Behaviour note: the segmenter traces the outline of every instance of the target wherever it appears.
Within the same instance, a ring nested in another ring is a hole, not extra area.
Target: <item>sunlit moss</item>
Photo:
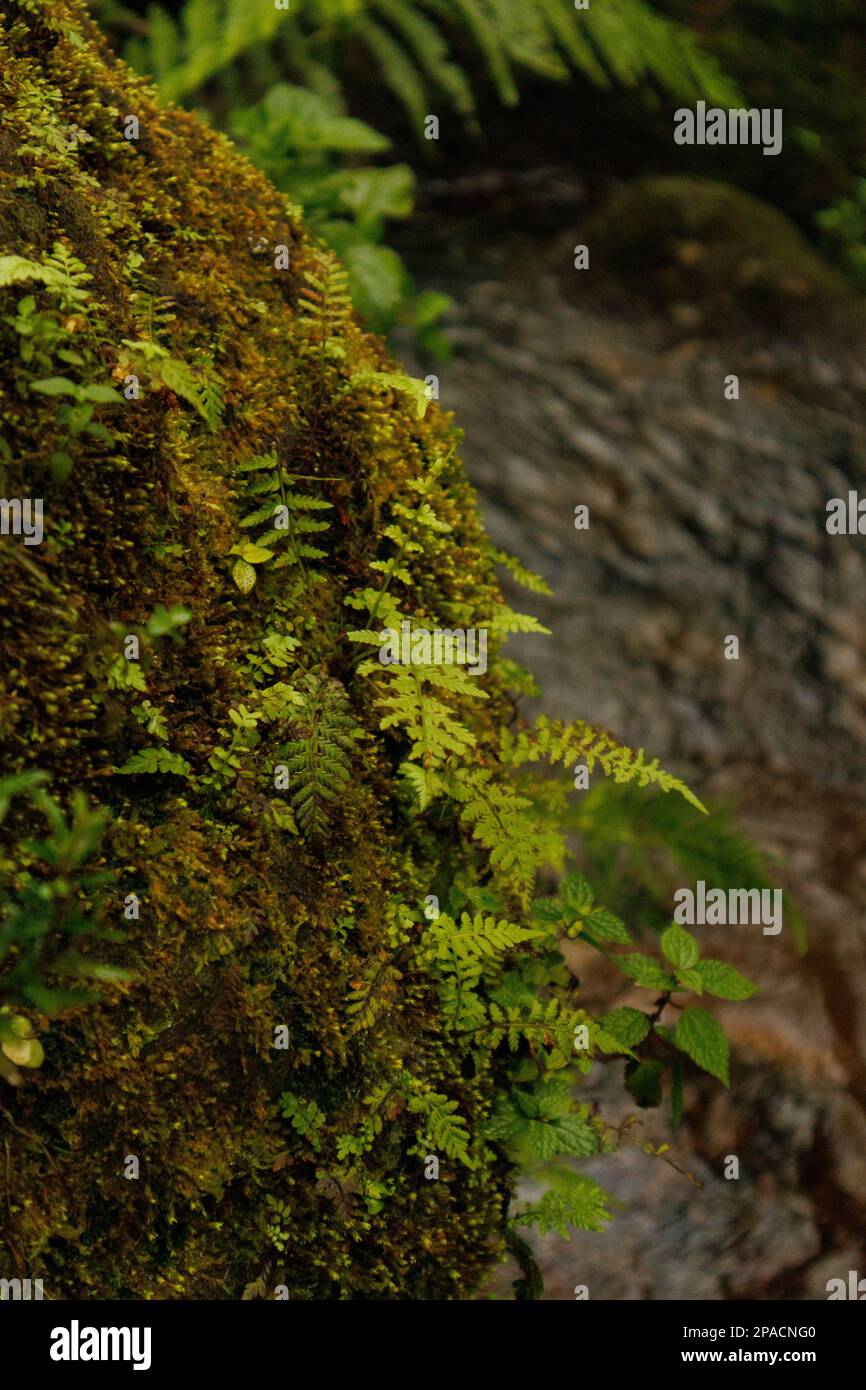
[[[74,313],[38,281],[1,289],[3,494],[46,498],[46,540],[37,554],[3,541],[0,622],[5,768],[42,767],[61,799],[77,786],[113,813],[98,859],[116,875],[102,912],[125,938],[109,955],[136,972],[133,981],[104,986],[102,1004],[34,1020],[44,1038],[46,1062],[0,1100],[6,1162],[0,1164],[6,1247],[17,1268],[43,1278],[51,1297],[238,1297],[250,1282],[287,1283],[292,1297],[449,1297],[468,1292],[499,1251],[509,1171],[491,1152],[472,1169],[451,1163],[440,1182],[424,1182],[420,1159],[406,1155],[416,1128],[397,1097],[383,1102],[387,1123],[340,1200],[322,1174],[334,1166],[335,1140],[363,1122],[365,1097],[407,1067],[452,1098],[475,1130],[489,1110],[499,1064],[491,1055],[469,1076],[438,1032],[435,990],[421,976],[397,979],[376,1028],[351,1030],[344,1005],[353,977],[371,961],[399,958],[389,899],[423,902],[433,862],[448,863],[450,830],[439,844],[400,824],[396,778],[359,693],[358,720],[371,731],[322,846],[276,828],[262,803],[268,776],[239,778],[221,795],[208,781],[210,757],[253,680],[249,659],[274,621],[300,641],[304,665],[350,683],[356,652],[345,640],[347,591],[374,578],[384,509],[454,445],[451,423],[436,410],[421,421],[406,396],[339,392],[351,371],[387,366],[381,347],[344,314],[328,329],[338,354],[311,352],[297,305],[301,290],[332,261],[304,235],[297,214],[225,141],[182,111],[158,108],[147,86],[112,58],[78,2],[7,5],[0,40],[5,91],[0,156],[0,251],[41,264],[59,243],[90,275]],[[304,477],[327,476],[320,491],[334,506],[329,561],[314,573],[265,575],[249,596],[231,583],[229,551],[238,538],[238,465],[273,448]],[[498,595],[472,493],[452,456],[437,488],[439,512],[454,530],[431,534],[415,570],[415,611],[481,617]],[[58,418],[58,399],[29,385],[54,375],[121,391],[131,363],[127,343],[157,343],[202,385],[212,372],[223,394],[217,430],[162,376],[142,377],[140,399],[98,405],[92,419],[109,433],[69,436]],[[193,777],[117,775],[155,713],[168,747],[194,767]],[[315,1101],[327,1118],[316,1149],[279,1115],[276,1099],[286,1090]],[[15,307],[29,294],[44,315],[45,361],[23,361]],[[140,634],[147,696],[108,677],[120,651],[121,633]],[[146,626],[157,605],[182,605],[192,617],[178,633],[149,638]],[[474,724],[480,744],[510,717],[511,706],[495,691]],[[260,243],[290,248],[290,269],[278,271]],[[142,902],[139,920],[123,920],[123,900],[133,891]],[[288,1025],[291,1048],[274,1050],[273,1027]],[[129,113],[141,124],[137,142],[123,137]],[[139,1178],[124,1177],[127,1155],[139,1159]],[[3,831],[24,832],[12,815]]]

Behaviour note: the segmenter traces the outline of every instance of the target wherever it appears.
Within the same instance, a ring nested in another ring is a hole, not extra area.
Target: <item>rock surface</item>
[[[864,341],[835,315],[796,334],[710,323],[699,300],[643,308],[611,293],[604,276],[571,270],[580,217],[573,206],[574,232],[508,235],[474,222],[432,219],[417,273],[454,295],[454,360],[440,370],[442,400],[466,429],[465,457],[494,539],[548,578],[556,593],[530,605],[554,632],[554,640],[514,639],[513,654],[537,672],[551,716],[594,718],[634,746],[645,746],[712,803],[736,796],[739,825],[781,860],[781,877],[807,919],[809,951],[799,956],[789,931],[766,938],[753,926],[702,929],[706,954],[722,954],[763,986],[757,1000],[713,1006],[733,1039],[731,1092],[691,1076],[684,1123],[666,1160],[647,1157],[639,1145],[668,1139],[667,1115],[644,1111],[620,1155],[587,1167],[624,1204],[608,1232],[536,1241],[548,1299],[573,1298],[575,1285],[586,1283],[592,1298],[824,1298],[826,1280],[864,1266],[866,1255],[866,762],[866,538],[826,534],[826,501],[866,487]],[[628,983],[589,949],[571,955],[588,1007],[635,1002]],[[612,1120],[632,1114],[617,1068],[591,1073],[587,1092]],[[739,376],[740,400],[725,400],[725,377]],[[740,1158],[739,1181],[723,1177],[728,1154]],[[589,529],[573,527],[578,503],[590,507]],[[723,658],[728,635],[739,637],[739,661]],[[535,178],[529,197],[544,198]]]

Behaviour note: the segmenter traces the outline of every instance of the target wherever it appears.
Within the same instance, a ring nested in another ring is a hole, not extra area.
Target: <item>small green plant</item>
[[[828,207],[819,211],[814,218],[827,249],[841,265],[860,292],[866,292],[866,177],[859,177],[853,180],[848,196],[838,198]]]
[[[211,361],[204,360],[196,370],[183,361],[173,356],[167,349],[152,341],[123,339],[123,346],[126,350],[118,369],[124,374],[128,371],[145,378],[153,389],[166,388],[192,406],[213,432],[219,428],[224,406],[222,390]]]
[[[122,941],[122,936],[103,927],[98,892],[114,880],[112,873],[87,869],[85,862],[97,852],[108,818],[107,811],[90,808],[81,792],[73,793],[68,814],[46,790],[49,779],[46,773],[32,771],[0,779],[0,824],[15,816],[22,828],[15,844],[0,856],[0,874],[5,882],[0,891],[0,1076],[14,1085],[21,1081],[17,1067],[38,1068],[44,1056],[31,1019],[13,1011],[22,1008],[37,1016],[53,1017],[64,1010],[91,1002],[99,996],[91,990],[69,985],[68,981],[120,981],[128,979],[130,972],[102,961],[79,948],[95,940]],[[46,831],[40,836],[29,832],[29,822],[46,821]]]
[[[446,346],[438,322],[450,303],[446,295],[417,291],[404,263],[394,249],[382,244],[387,221],[408,219],[413,210],[415,176],[407,164],[377,167],[369,159],[388,151],[391,141],[362,121],[346,115],[338,96],[277,82],[255,106],[232,112],[231,129],[247,153],[291,199],[301,207],[308,225],[339,253],[347,269],[353,305],[375,332],[388,333],[400,322],[414,329],[421,343],[442,356]]]
[[[238,471],[244,478],[242,496],[243,504],[254,507],[241,518],[239,525],[248,530],[269,523],[268,528],[253,539],[241,540],[231,547],[230,555],[237,556],[232,568],[232,579],[243,594],[249,593],[256,583],[257,567],[268,564],[275,570],[297,565],[303,574],[305,561],[325,559],[326,552],[310,542],[310,537],[328,530],[330,522],[316,518],[316,513],[331,510],[332,504],[325,499],[294,490],[292,485],[302,477],[291,473],[278,461],[275,453],[252,457],[240,465]]]

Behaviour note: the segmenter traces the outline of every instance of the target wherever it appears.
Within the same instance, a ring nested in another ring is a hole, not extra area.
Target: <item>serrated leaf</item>
[[[582,934],[595,944],[607,942],[626,945],[631,944],[632,939],[628,929],[620,918],[605,908],[596,908],[582,921]]]
[[[600,1023],[603,1030],[611,1035],[628,1048],[632,1048],[644,1040],[650,1030],[650,1018],[639,1010],[627,1006],[623,1006],[612,1011],[601,1018]]]
[[[532,905],[532,912],[535,919],[547,925],[554,925],[563,919],[564,911],[561,903],[556,899],[535,899]]]
[[[679,925],[672,925],[662,933],[660,941],[661,950],[665,957],[675,968],[678,972],[689,969],[698,961],[700,954],[699,944],[695,937]]]
[[[667,991],[675,988],[676,982],[674,976],[666,972],[656,959],[640,953],[631,953],[624,956],[612,956],[611,958],[622,972],[642,987]]]
[[[720,1024],[706,1010],[699,1008],[688,1008],[681,1014],[674,1031],[674,1043],[703,1069],[721,1081],[726,1087],[729,1083],[729,1047],[728,1040]]]
[[[677,970],[678,988],[702,995],[704,991],[701,977],[696,968]]]
[[[573,909],[577,914],[582,915],[590,911],[594,902],[594,890],[585,876],[579,873],[571,873],[564,877],[559,886],[559,895],[569,908]]]
[[[744,1000],[759,992],[759,988],[733,967],[721,961],[713,960],[701,960],[694,969],[700,977],[703,987],[710,995],[729,1000]]]

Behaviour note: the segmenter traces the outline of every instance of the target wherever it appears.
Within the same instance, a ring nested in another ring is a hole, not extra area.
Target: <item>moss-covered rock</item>
[[[514,699],[535,685],[500,649],[505,635],[541,626],[503,603],[493,566],[503,564],[529,589],[547,586],[489,543],[457,455],[459,432],[355,321],[340,264],[305,233],[296,211],[220,136],[183,111],[160,108],[148,86],[111,57],[80,0],[17,0],[0,20],[0,306],[2,765],[0,788],[0,1200],[12,1276],[41,1278],[50,1297],[174,1297],[431,1298],[467,1296],[507,1247],[523,1266],[522,1294],[537,1288],[528,1248],[514,1226],[604,1228],[604,1192],[569,1168],[531,1211],[509,1212],[515,1160],[583,1157],[614,1148],[618,1137],[572,1095],[572,1079],[603,1052],[660,1070],[649,1016],[622,1009],[602,1026],[576,1005],[559,946],[562,933],[608,948],[632,938],[579,874],[564,878],[559,897],[532,902],[540,867],[563,867],[568,784],[536,775],[541,760],[692,795],[676,778],[586,723],[521,722]],[[655,994],[674,979],[637,955],[622,968]],[[716,1030],[709,1069],[724,1076],[728,1056]]]
[[[296,212],[224,139],[181,110],[160,108],[148,86],[112,57],[78,0],[7,4],[0,32],[3,120],[0,144],[3,497],[45,499],[42,545],[0,540],[3,769],[14,775],[38,768],[50,776],[50,803],[36,780],[5,783],[2,865],[6,888],[0,1003],[29,1021],[48,1054],[41,1068],[20,1066],[21,1044],[4,1052],[0,1181],[7,1263],[42,1278],[51,1297],[237,1297],[254,1281],[264,1297],[283,1282],[293,1297],[451,1297],[467,1293],[500,1250],[510,1168],[481,1136],[504,1063],[493,1052],[473,1060],[444,1037],[434,982],[413,963],[425,896],[458,869],[476,878],[455,813],[413,817],[408,782],[395,773],[409,745],[387,730],[349,631],[382,621],[350,610],[343,600],[370,587],[395,592],[414,621],[468,627],[488,619],[499,596],[488,547],[446,416],[426,404],[353,319],[337,262],[305,235]],[[472,763],[481,769],[511,711],[502,679],[488,673],[485,700],[443,696],[471,719]],[[264,526],[242,520],[281,497],[290,528],[257,548]],[[59,993],[95,976],[100,1003],[84,1005]],[[104,828],[70,800],[76,787],[109,812]],[[40,914],[36,955],[25,941],[28,904]],[[430,1107],[462,1118],[444,1141]],[[79,846],[64,839],[57,808],[76,822]],[[424,1180],[427,1148],[441,1160],[440,1181]],[[39,851],[46,815],[54,816],[50,850]]]
[[[641,178],[618,189],[590,221],[586,233],[603,267],[614,272],[630,294],[659,304],[677,301],[701,308],[708,329],[717,335],[755,321],[767,328],[783,328],[807,322],[832,309],[848,308],[852,299],[850,286],[815,253],[791,221],[767,203],[731,186],[708,179],[674,176]]]

